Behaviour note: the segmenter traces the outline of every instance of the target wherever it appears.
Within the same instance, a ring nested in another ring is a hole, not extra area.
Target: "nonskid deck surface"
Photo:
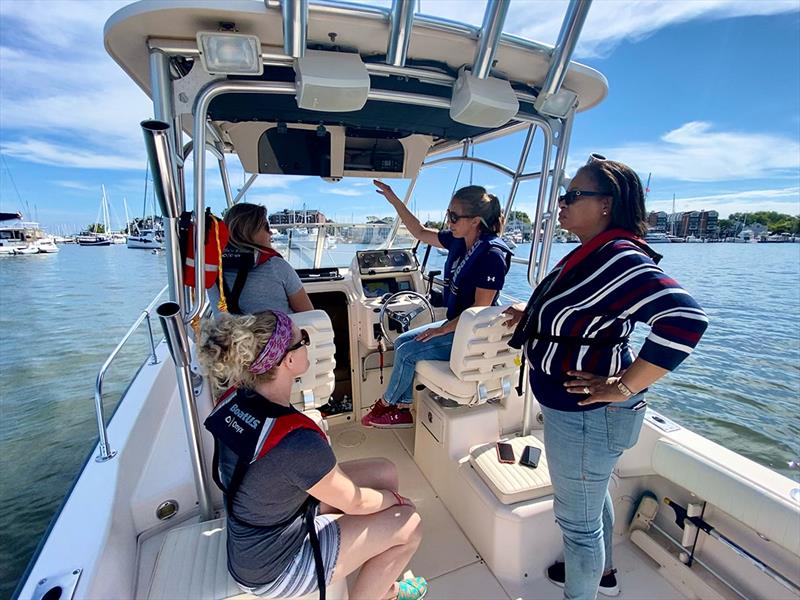
[[[514,590],[505,590],[482,560],[417,466],[409,452],[413,443],[413,430],[394,431],[365,428],[354,423],[334,428],[330,433],[333,447],[339,462],[370,457],[386,457],[397,465],[400,482],[400,492],[414,501],[422,518],[424,535],[422,544],[407,568],[412,574],[427,578],[430,586],[427,598],[434,600],[554,600],[562,598],[562,590],[545,579],[543,573],[536,573]],[[660,575],[655,564],[627,540],[615,546],[615,561],[622,590],[620,600],[648,599],[657,600],[684,597]],[[168,529],[150,537],[140,543],[137,597],[145,598],[157,555]]]

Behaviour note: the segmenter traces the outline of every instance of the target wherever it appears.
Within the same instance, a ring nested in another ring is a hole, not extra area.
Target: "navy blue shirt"
[[[497,290],[494,300],[495,303],[499,292],[503,287],[508,266],[507,255],[501,248],[488,243],[498,238],[495,234],[482,233],[479,242],[487,247],[473,249],[473,256],[468,258],[466,263],[457,274],[457,280],[453,282],[453,276],[468,251],[464,238],[455,238],[451,231],[443,230],[438,233],[439,242],[449,251],[444,271],[445,282],[444,301],[448,308],[447,319],[451,320],[457,317],[465,310],[475,304],[476,288]]]

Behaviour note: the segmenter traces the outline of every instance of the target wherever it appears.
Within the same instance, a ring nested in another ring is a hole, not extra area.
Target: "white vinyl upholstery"
[[[438,395],[466,405],[481,404],[490,399],[502,399],[509,394],[519,367],[520,351],[510,348],[507,344],[513,330],[503,325],[502,307],[479,307],[468,309],[461,314],[455,333],[450,361],[419,361],[416,367],[416,382],[424,385]]]
[[[159,552],[147,597],[151,600],[207,600],[230,599],[243,600],[257,597],[243,592],[227,572],[226,525],[224,517],[214,520],[175,528],[166,535]],[[326,588],[328,598],[332,600],[346,600],[348,596],[346,580],[342,579]],[[318,598],[318,594],[314,593],[297,600],[310,600]]]
[[[330,318],[323,310],[313,310],[291,315],[292,320],[297,327],[304,329],[308,332],[310,339],[310,344],[308,348],[309,368],[302,376],[295,381],[292,390],[292,404],[300,411],[316,408],[326,403],[333,392],[335,384],[334,368],[336,363],[334,357],[335,351],[334,334]]]
[[[506,442],[514,448],[515,464],[499,463],[495,443],[482,444],[471,449],[469,459],[471,465],[495,495],[500,502],[507,505],[531,500],[552,494],[552,486],[543,443],[534,436],[512,438]],[[540,448],[542,452],[538,465],[535,469],[518,464],[526,445]]]
[[[739,461],[736,471],[714,461],[711,457],[702,455],[662,437],[656,444],[652,457],[652,465],[656,473],[677,484],[753,529],[760,534],[800,557],[800,503],[787,495],[783,498],[770,486],[764,485],[759,480],[759,473],[765,469],[751,461]]]

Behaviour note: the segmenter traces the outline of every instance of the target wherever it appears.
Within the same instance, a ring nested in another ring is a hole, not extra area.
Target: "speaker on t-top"
[[[508,122],[519,111],[519,103],[515,93],[508,81],[490,77],[483,79],[478,78],[462,68],[453,87],[450,112],[451,119],[464,124],[482,127],[498,127]]]
[[[358,54],[349,53],[306,50],[303,57],[295,60],[294,68],[296,73],[296,98],[298,106],[304,109],[331,112],[343,112],[360,110],[366,103],[370,88],[370,80],[365,66]]]

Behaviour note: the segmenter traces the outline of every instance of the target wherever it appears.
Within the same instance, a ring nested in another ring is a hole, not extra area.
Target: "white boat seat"
[[[800,556],[800,503],[789,496],[789,490],[796,485],[785,477],[785,495],[780,493],[773,481],[775,474],[755,462],[737,456],[735,471],[726,464],[717,462],[709,455],[702,455],[662,437],[656,443],[652,456],[652,465],[656,473],[684,488],[795,555]]]
[[[505,464],[499,462],[494,442],[473,447],[470,451],[469,460],[471,465],[501,503],[506,505],[533,500],[553,493],[544,444],[533,435],[511,439],[507,441],[513,448],[516,460],[515,464]],[[535,469],[517,464],[526,445],[540,448],[542,452],[538,465]]]
[[[317,408],[327,402],[330,398],[335,386],[335,378],[334,373],[335,361],[334,357],[335,351],[334,334],[330,318],[323,310],[313,310],[290,315],[292,320],[297,327],[305,329],[309,333],[310,343],[308,350],[309,368],[302,376],[295,380],[292,390],[292,403],[299,411],[306,411]]]
[[[482,404],[489,400],[502,400],[511,393],[513,383],[519,368],[520,351],[510,348],[507,344],[514,330],[501,324],[506,318],[501,315],[503,307],[471,307],[461,314],[455,333],[450,361],[419,361],[416,366],[416,383],[424,385],[436,394],[464,405]]]
[[[158,554],[147,598],[151,600],[214,600],[229,599],[244,600],[258,597],[243,592],[227,571],[226,526],[225,517],[215,520],[178,527],[167,533]],[[346,579],[342,579],[327,586],[327,597],[333,600],[348,600]],[[310,600],[318,598],[317,592],[297,600]]]

